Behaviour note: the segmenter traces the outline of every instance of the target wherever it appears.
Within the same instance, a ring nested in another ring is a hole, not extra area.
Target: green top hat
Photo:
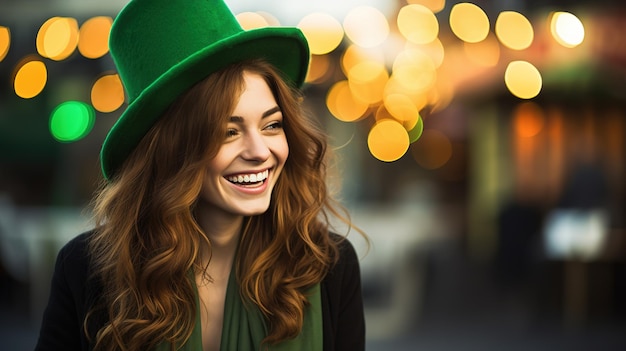
[[[101,150],[101,164],[104,177],[110,179],[168,106],[180,95],[200,80],[232,63],[254,58],[263,58],[283,73],[286,80],[298,88],[303,84],[308,69],[309,49],[305,37],[299,29],[291,27],[268,27],[244,31],[230,10],[222,0],[131,0],[117,16],[112,27],[109,41],[110,51],[128,96],[129,105],[108,133]]]

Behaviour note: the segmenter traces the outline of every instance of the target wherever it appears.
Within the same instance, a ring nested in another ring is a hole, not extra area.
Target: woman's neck
[[[210,252],[207,250],[201,253],[202,257],[201,261],[206,264],[210,258],[209,270],[229,271],[237,248],[243,222],[243,216],[239,216],[226,214],[215,214],[205,211],[201,211],[197,213],[199,223],[211,244]]]

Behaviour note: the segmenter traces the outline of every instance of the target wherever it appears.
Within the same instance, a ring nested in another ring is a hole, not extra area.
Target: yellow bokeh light
[[[498,16],[495,25],[495,33],[502,44],[507,47],[514,50],[523,50],[527,48],[531,45],[534,38],[534,32],[531,22],[523,15],[514,11],[503,11]]]
[[[436,69],[435,65],[430,57],[419,50],[404,50],[398,55],[394,61],[392,69],[392,76],[411,94],[416,94],[424,92],[431,88],[434,84],[436,80]]]
[[[439,24],[433,12],[428,8],[422,5],[413,4],[402,7],[400,10],[397,17],[397,23],[400,33],[409,41],[416,44],[426,44],[435,40],[439,33]]]
[[[352,9],[344,18],[343,25],[346,36],[356,45],[366,48],[372,48],[380,45],[386,40],[389,35],[389,24],[384,14],[374,7],[366,6],[359,6]]]
[[[430,57],[433,62],[437,68],[440,67],[443,62],[445,54],[443,45],[438,38],[429,43],[425,44],[415,44],[408,41],[405,46],[405,50],[419,50],[423,52]]]
[[[437,130],[432,129],[423,130],[421,137],[415,142],[411,144],[411,153],[415,161],[421,166],[426,169],[432,170],[440,168],[446,164],[452,158],[452,144],[447,136]]]
[[[58,61],[65,59],[71,55],[76,49],[79,37],[78,24],[75,18],[61,17],[53,17],[48,20],[41,26],[37,35],[36,44],[38,52],[41,56]]]
[[[94,84],[91,91],[91,101],[94,108],[101,112],[112,112],[118,109],[124,102],[125,98],[123,85],[118,74],[113,74],[109,75],[105,75],[99,78]]]
[[[524,61],[513,61],[507,66],[504,77],[506,86],[513,95],[523,99],[530,99],[536,97],[542,89],[542,78],[540,73],[535,66],[528,62]]]
[[[44,88],[47,82],[47,70],[44,62],[28,58],[23,61],[23,63],[19,65],[13,81],[15,93],[22,98],[28,99],[37,96]]]
[[[243,12],[236,15],[236,19],[244,30],[248,30],[267,27],[269,24],[266,18],[262,15],[258,13],[254,12]]]
[[[352,122],[358,120],[366,114],[368,108],[368,104],[354,98],[348,84],[348,80],[342,80],[335,83],[329,90],[326,99],[326,103],[327,107],[333,116],[339,120],[346,122]]]
[[[326,55],[311,55],[310,60],[309,69],[305,80],[307,83],[311,83],[315,84],[325,79],[329,75],[330,61],[329,57]]]
[[[408,149],[410,142],[408,133],[404,126],[395,120],[385,119],[376,122],[369,132],[367,141],[370,152],[375,158],[385,162],[392,162],[402,157]]]
[[[384,96],[396,94],[400,94],[409,97],[411,101],[418,111],[426,106],[428,102],[427,96],[427,92],[420,92],[410,91],[399,81],[398,81],[397,77],[391,76],[387,82],[384,92]]]
[[[494,67],[498,64],[500,57],[500,46],[497,40],[493,34],[489,34],[485,40],[477,43],[464,43],[464,49],[465,53],[469,59],[478,65],[484,67]]]
[[[343,28],[340,22],[330,15],[323,13],[313,13],[304,17],[296,27],[300,28],[307,39],[311,53],[315,55],[324,55],[336,49],[342,41],[344,35]]]
[[[348,72],[357,64],[364,61],[374,61],[379,63],[384,64],[385,58],[383,51],[375,49],[368,49],[360,47],[356,45],[350,45],[344,52],[341,58],[341,67],[344,75],[348,76]]]
[[[409,4],[415,4],[424,6],[431,10],[432,12],[437,13],[441,11],[445,8],[445,5],[446,1],[444,0],[407,0],[408,5]]]
[[[8,53],[10,47],[11,41],[10,31],[8,27],[0,26],[0,62],[5,58]]]
[[[470,3],[458,3],[451,8],[449,19],[450,27],[453,33],[460,39],[466,42],[473,43],[479,42],[485,39],[489,33],[490,25],[489,20],[485,12],[481,8],[474,4]]]
[[[385,96],[384,103],[385,108],[392,117],[403,125],[407,131],[414,128],[419,118],[419,113],[417,108],[408,96],[401,94],[390,94]]]
[[[374,61],[362,61],[351,68],[348,74],[348,80],[350,89],[355,97],[368,104],[375,104],[382,101],[384,89],[389,77],[388,73],[384,65]]]
[[[85,58],[96,59],[101,57],[108,53],[108,38],[112,23],[112,18],[107,16],[97,16],[90,19],[83,23],[80,29],[79,33],[78,50]]]
[[[585,29],[580,19],[571,13],[565,12],[557,12],[551,15],[551,25],[550,23],[551,32],[556,41],[564,47],[571,48],[578,46],[583,42],[585,35]]]

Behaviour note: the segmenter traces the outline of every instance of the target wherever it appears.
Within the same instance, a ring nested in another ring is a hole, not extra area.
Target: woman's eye
[[[226,137],[229,138],[233,137],[238,135],[238,131],[236,129],[228,128],[226,132]]]
[[[276,121],[271,123],[265,128],[270,130],[275,129],[282,129],[283,125],[284,124],[280,121]]]

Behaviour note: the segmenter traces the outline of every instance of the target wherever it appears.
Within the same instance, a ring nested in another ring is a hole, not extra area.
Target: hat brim
[[[100,154],[102,171],[105,179],[111,179],[121,165],[163,113],[180,95],[207,76],[224,68],[231,64],[249,59],[263,59],[276,67],[293,86],[300,87],[304,82],[307,73],[310,55],[307,42],[300,29],[287,27],[266,27],[242,32],[212,44],[190,56],[168,70],[152,83],[133,101],[128,106],[111,129],[104,142]]]

